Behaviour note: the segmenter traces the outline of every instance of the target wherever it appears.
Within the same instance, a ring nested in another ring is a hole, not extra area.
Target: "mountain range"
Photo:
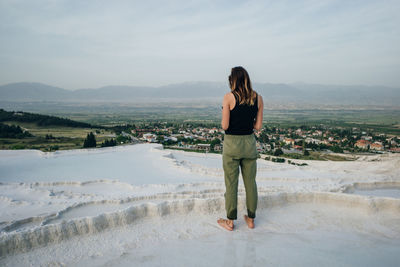
[[[36,102],[45,101],[68,102],[133,102],[148,101],[152,102],[156,99],[165,101],[198,100],[221,100],[224,94],[229,91],[228,83],[218,82],[188,82],[157,87],[133,86],[107,86],[95,89],[87,89],[69,90],[40,83],[30,83],[23,82],[19,83],[13,83],[0,86],[0,101],[21,102]],[[254,83],[252,88],[263,96],[264,102],[275,103],[303,103],[339,105],[368,105],[391,106],[400,106],[400,88],[395,88],[380,86],[360,86],[324,85],[300,83],[288,84]]]

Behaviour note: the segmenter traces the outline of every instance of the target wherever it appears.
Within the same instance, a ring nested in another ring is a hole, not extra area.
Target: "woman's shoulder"
[[[233,98],[233,93],[231,92],[227,92],[224,96],[224,97],[228,97],[232,96]]]
[[[224,95],[224,99],[223,102],[229,105],[229,110],[232,110],[236,105],[236,99],[233,93],[231,92],[229,92]]]
[[[224,99],[229,100],[234,100],[235,98],[234,94],[231,92],[229,92],[224,95]]]
[[[261,99],[262,101],[262,97],[257,91],[253,90],[253,91],[257,97],[258,101],[259,100]]]

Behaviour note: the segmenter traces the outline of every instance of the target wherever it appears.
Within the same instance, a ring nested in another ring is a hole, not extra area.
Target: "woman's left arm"
[[[256,117],[256,119],[254,125],[254,129],[258,131],[262,128],[263,115],[263,111],[264,107],[263,100],[261,95],[257,95],[259,96],[258,103],[258,111]]]

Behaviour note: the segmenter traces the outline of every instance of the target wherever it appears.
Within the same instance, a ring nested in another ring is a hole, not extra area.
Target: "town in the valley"
[[[297,154],[306,156],[315,151],[330,153],[373,153],[400,152],[400,136],[370,130],[365,130],[358,127],[350,127],[350,128],[327,126],[322,124],[317,126],[302,126],[290,127],[268,126],[263,127],[260,131],[255,132],[257,143],[257,148],[259,152],[278,156],[285,154],[293,155]],[[189,123],[175,124],[165,122],[161,123],[148,123],[138,126],[132,125],[122,132],[128,142],[133,140],[137,142],[160,143],[166,148],[219,153],[222,151],[224,133],[223,129],[214,125],[210,126],[206,125],[198,125]]]

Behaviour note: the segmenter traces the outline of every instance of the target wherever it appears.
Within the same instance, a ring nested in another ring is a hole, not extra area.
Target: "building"
[[[177,142],[178,141],[177,137],[171,136],[164,136],[164,141],[166,141],[170,140],[174,142]]]
[[[369,149],[369,147],[371,143],[372,142],[370,142],[366,140],[360,139],[362,140],[358,140],[355,144],[354,146],[362,149]]]
[[[285,145],[286,144],[294,145],[295,141],[294,139],[290,138],[285,138],[284,141]]]
[[[301,150],[303,149],[303,147],[299,145],[294,145],[294,149]]]
[[[321,143],[326,145],[330,145],[330,144],[329,140],[324,139],[324,141],[323,139]]]
[[[222,151],[222,148],[223,146],[219,144],[215,144],[217,145],[214,145],[214,151]]]
[[[316,136],[322,136],[322,131],[318,130],[312,133],[314,134],[311,135]]]
[[[365,140],[370,141],[372,140],[372,136],[362,136],[361,138]]]
[[[210,144],[197,144],[196,147],[196,149],[200,150],[209,151],[210,151]]]
[[[155,134],[149,133],[145,133],[147,134],[143,134],[143,139],[148,142],[156,142],[157,140],[156,141],[157,136]]]
[[[370,147],[371,150],[382,151],[384,150],[384,148],[382,144],[378,142],[375,142],[371,144]]]
[[[322,142],[318,139],[316,139],[308,137],[308,138],[305,139],[305,141],[307,144],[312,143],[316,144],[320,144]]]
[[[209,134],[213,134],[218,132],[218,129],[214,127],[215,128],[210,129],[208,132]]]
[[[143,136],[143,134],[149,132],[149,130],[147,129],[134,129],[136,130],[131,130],[132,135],[133,134],[137,134],[138,138],[139,137]]]

